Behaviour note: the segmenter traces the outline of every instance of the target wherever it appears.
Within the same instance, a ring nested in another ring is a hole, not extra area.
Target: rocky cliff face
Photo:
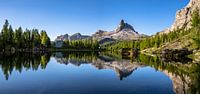
[[[58,36],[57,37],[55,40],[56,41],[65,41],[63,40],[68,39],[69,35],[67,34]]]
[[[138,32],[136,32],[132,26],[127,23],[123,22],[125,21],[123,20],[122,19],[119,25],[115,31],[116,31],[116,33],[121,31],[125,29],[127,29],[134,32],[138,34]]]
[[[91,39],[91,36],[83,35],[80,34],[80,33],[76,33],[72,35],[71,36],[67,34],[58,36],[55,40],[55,47],[59,48],[62,47],[65,40],[71,40],[69,41],[78,40],[87,39]]]
[[[101,45],[102,44],[106,42],[115,42],[117,40],[137,40],[144,37],[148,37],[146,35],[142,34],[140,34],[137,32],[135,30],[130,24],[124,22],[124,20],[121,20],[121,21],[118,27],[114,30],[109,32],[107,31],[102,30],[98,30],[96,33],[91,36],[82,35],[79,33],[74,34],[70,36],[68,34],[62,35],[57,37],[55,41],[58,46],[58,47],[62,46],[62,42],[67,39],[71,41],[72,40],[90,39],[94,39],[99,41]]]
[[[125,21],[123,20],[122,19],[118,27],[114,30],[110,32],[101,30],[97,31],[96,33],[91,36],[94,38],[100,40],[107,38],[109,38],[119,40],[137,40],[139,39],[141,35],[137,32],[136,32],[132,26],[127,23],[123,22]]]
[[[88,39],[91,37],[86,35],[82,35],[79,33],[77,33],[69,37],[69,40],[75,40]]]
[[[67,34],[58,36],[55,40],[56,41],[65,41],[66,39],[71,40],[75,40],[88,39],[92,37],[85,35],[81,35],[80,33],[76,33],[70,36]]]
[[[200,0],[190,0],[189,4],[185,7],[182,9],[178,11],[177,11],[175,20],[172,26],[169,28],[163,31],[165,32],[162,33],[169,33],[171,31],[175,30],[179,28],[184,28],[186,29],[191,28],[191,22],[190,24],[192,13],[196,8],[200,9]]]

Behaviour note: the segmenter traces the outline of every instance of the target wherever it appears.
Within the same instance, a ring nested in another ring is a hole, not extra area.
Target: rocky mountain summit
[[[76,33],[72,35],[71,36],[67,34],[58,36],[57,37],[55,40],[55,47],[59,47],[58,48],[62,47],[65,40],[73,41],[74,40],[79,40],[86,39],[90,39],[93,37],[85,35],[81,35],[80,33]]]
[[[163,31],[162,33],[169,33],[171,31],[175,30],[179,28],[184,28],[186,29],[191,28],[191,21],[190,23],[192,15],[192,14],[195,9],[200,9],[200,0],[190,0],[189,4],[185,7],[182,9],[178,11],[177,11],[175,20],[172,26],[169,28]]]
[[[85,35],[83,35],[79,34],[81,33],[77,33],[72,35],[69,37],[69,40],[75,40],[88,39],[92,37]]]
[[[69,36],[70,35],[67,34],[58,36],[57,37],[55,40],[56,41],[63,41],[67,39],[68,39]]]
[[[67,34],[58,36],[55,40],[56,41],[63,41],[67,39],[71,41],[74,40],[88,39],[92,37],[85,35],[81,35],[80,33],[76,33],[72,35],[71,36]]]
[[[102,30],[98,30],[95,34],[92,35],[93,38],[99,40],[99,41],[105,39],[105,38],[107,39],[109,38],[117,40],[137,40],[143,35],[141,35],[137,32],[135,30],[132,26],[127,23],[123,22],[125,21],[123,20],[122,19],[118,27],[114,30],[109,32],[107,31]]]
[[[79,33],[74,34],[70,36],[70,35],[67,34],[58,36],[55,40],[56,41],[63,41],[67,39],[69,40],[73,40],[88,39],[92,38],[98,40],[98,41],[105,40],[137,40],[141,38],[141,37],[145,37],[147,35],[141,34],[140,34],[137,32],[135,30],[130,24],[124,22],[124,20],[121,20],[120,24],[119,25],[115,30],[108,32],[109,31],[99,30],[94,34],[92,36],[82,35]]]

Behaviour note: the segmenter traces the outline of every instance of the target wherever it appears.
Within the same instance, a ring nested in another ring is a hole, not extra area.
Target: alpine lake
[[[153,57],[141,54],[132,57],[124,56],[119,53],[99,52],[54,52],[52,53],[26,53],[4,54],[0,55],[0,94],[195,94],[200,93],[200,64],[194,63],[190,59],[170,60],[157,57],[158,56]]]

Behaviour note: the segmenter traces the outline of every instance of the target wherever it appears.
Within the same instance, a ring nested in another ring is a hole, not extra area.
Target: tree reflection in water
[[[138,62],[145,64],[148,66],[150,66],[164,73],[172,80],[174,88],[174,92],[177,94],[199,94],[200,92],[200,62],[194,62],[196,61],[188,62],[173,62],[175,61],[168,62],[164,62],[163,59],[161,59],[157,57],[152,57],[145,55],[140,54],[138,58],[137,59]]]
[[[35,71],[39,69],[39,68],[44,69],[46,68],[51,56],[55,58],[56,59],[58,63],[68,65],[69,63],[79,67],[83,64],[90,64],[96,68],[100,70],[103,69],[109,69],[114,70],[119,77],[120,80],[122,80],[130,75],[136,70],[139,68],[145,67],[146,66],[150,66],[155,69],[164,73],[165,74],[172,80],[174,88],[174,92],[178,94],[186,94],[190,93],[192,94],[196,94],[200,93],[200,63],[198,62],[191,62],[185,63],[169,61],[167,62],[164,61],[158,57],[152,57],[145,55],[140,54],[138,56],[128,60],[123,59],[121,58],[123,57],[118,54],[87,52],[64,52],[66,53],[61,52],[57,52],[52,54],[44,53],[24,53],[6,54],[0,55],[0,63],[1,69],[4,75],[6,80],[8,80],[10,75],[11,75],[14,70],[20,72],[20,73],[24,70],[33,70]]]
[[[18,71],[20,74],[23,70],[38,70],[39,66],[41,69],[45,69],[50,59],[50,54],[38,53],[16,53],[14,54],[6,54],[0,55],[0,63],[1,69],[4,75],[6,80],[8,80],[10,75],[12,74],[13,70]]]

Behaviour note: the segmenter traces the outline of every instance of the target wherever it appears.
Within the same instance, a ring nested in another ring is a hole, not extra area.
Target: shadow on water
[[[100,70],[106,69],[110,69],[115,71],[120,80],[122,80],[125,78],[130,76],[133,72],[139,68],[146,67],[144,66],[149,66],[157,70],[162,72],[166,75],[172,80],[174,89],[174,92],[178,94],[195,94],[200,93],[200,63],[189,63],[192,61],[182,63],[182,61],[177,62],[172,60],[168,60],[168,61],[162,59],[158,57],[153,57],[141,54],[135,56],[131,58],[125,58],[118,53],[105,53],[86,52],[82,53],[78,52],[57,52],[52,54],[48,53],[24,53],[6,54],[0,55],[0,63],[1,69],[4,75],[6,80],[8,80],[13,71],[17,71],[21,73],[24,70],[33,70],[35,71],[39,69],[44,69],[48,67],[48,63],[51,57],[55,58],[56,61],[61,64],[65,64],[67,67],[69,63],[78,67],[82,65],[83,64],[89,64]]]

